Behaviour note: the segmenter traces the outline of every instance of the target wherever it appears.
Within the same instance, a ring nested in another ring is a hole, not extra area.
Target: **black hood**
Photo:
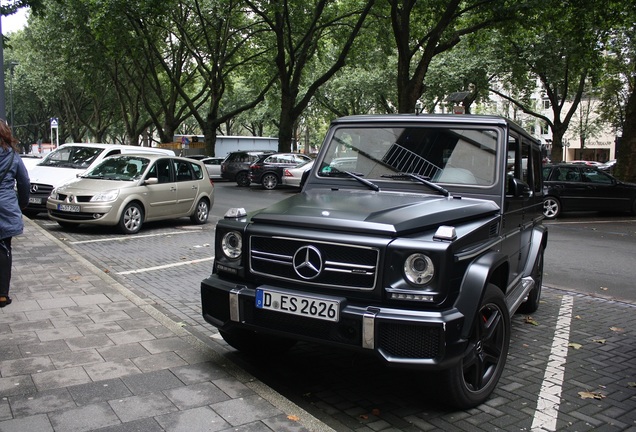
[[[318,228],[326,226],[330,229],[351,232],[363,232],[390,235],[396,235],[433,228],[443,225],[448,225],[497,213],[500,209],[493,201],[454,197],[390,192],[371,192],[367,191],[314,189],[294,196],[253,214],[251,218],[252,222],[291,225],[298,227]]]

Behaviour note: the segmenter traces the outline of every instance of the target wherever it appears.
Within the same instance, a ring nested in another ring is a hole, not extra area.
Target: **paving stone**
[[[160,353],[136,358],[132,359],[132,360],[138,368],[144,372],[148,372],[163,369],[172,368],[188,364],[183,359],[173,352],[164,352]]]
[[[163,430],[174,432],[211,431],[217,431],[230,430],[231,425],[221,417],[208,407],[201,407],[164,415],[156,417],[156,421],[162,426]]]
[[[49,356],[55,367],[59,369],[90,364],[92,363],[103,362],[104,360],[95,349],[89,349],[87,350],[58,353]]]
[[[151,340],[156,339],[153,335],[145,329],[136,329],[134,330],[129,330],[120,332],[110,333],[109,332],[108,336],[115,344],[119,345]]]
[[[59,388],[90,382],[92,380],[82,367],[74,367],[65,369],[42,372],[31,375],[34,383],[39,391],[50,389]]]
[[[184,410],[188,409],[212,404],[230,399],[228,395],[212,383],[208,382],[201,383],[170,389],[163,392],[180,410]]]
[[[6,377],[29,374],[55,369],[55,367],[49,357],[43,356],[38,357],[30,357],[4,361],[0,362],[0,376]]]
[[[133,395],[121,379],[109,379],[111,380],[106,380],[94,382],[68,387],[69,392],[78,405],[88,405],[111,400],[125,398]]]
[[[54,340],[56,341],[34,343],[30,343],[20,344],[20,350],[23,356],[28,357],[32,356],[47,355],[58,353],[66,351],[70,351],[70,349],[66,343],[62,340]]]
[[[71,337],[66,339],[66,343],[72,351],[82,350],[90,348],[100,348],[108,346],[115,345],[110,338],[104,334],[93,334],[91,335],[76,337]]]
[[[171,371],[182,381],[186,384],[192,384],[207,381],[215,380],[228,377],[228,373],[224,370],[220,368],[215,364],[211,362],[204,363],[200,363],[184,366],[171,368]]]
[[[109,401],[110,405],[122,422],[127,422],[147,417],[152,417],[177,411],[177,408],[170,401],[167,397],[160,393],[153,393],[139,396],[133,396],[126,398]]]
[[[77,306],[77,304],[74,300],[69,297],[60,297],[56,298],[42,300],[37,300],[37,303],[41,309],[45,310],[48,309],[56,309],[66,307],[70,307]]]
[[[122,378],[122,380],[134,395],[139,395],[149,393],[151,393],[183,386],[183,382],[176,377],[171,371],[166,369],[140,374],[130,375]]]
[[[63,328],[57,328],[46,330],[42,330],[36,331],[36,334],[41,341],[44,342],[55,340],[66,339],[74,338],[83,336],[80,330],[75,327],[67,327]]]
[[[128,358],[129,359],[145,356],[149,354],[147,350],[139,343],[134,343],[130,344],[118,345],[102,348],[99,348],[98,351],[106,361]]]
[[[36,388],[31,375],[19,375],[21,376],[16,376],[4,378],[0,378],[0,397],[12,396],[13,395],[30,394],[35,392]]]
[[[86,372],[93,381],[98,381],[122,377],[134,374],[141,373],[140,369],[136,367],[132,361],[128,359],[118,359],[116,360],[93,364],[83,366]]]
[[[169,351],[176,351],[182,349],[189,349],[192,347],[189,343],[178,337],[173,337],[169,338],[159,339],[141,342],[141,345],[152,354],[154,354]]]
[[[280,411],[264,399],[257,395],[254,395],[238,399],[233,399],[213,404],[210,407],[221,416],[226,421],[233,426],[245,424],[264,419],[279,414]]]
[[[27,431],[50,432],[54,431],[53,427],[46,414],[43,414],[10,420],[0,422],[0,431],[5,432],[23,432]]]
[[[39,414],[75,408],[76,404],[66,388],[58,389],[44,391],[29,395],[14,396],[9,398],[11,407],[13,414],[16,418],[32,416]]]
[[[49,417],[56,432],[63,432],[67,431],[80,432],[87,431],[95,429],[95,425],[108,426],[120,424],[120,421],[108,404],[104,403],[93,404],[54,413],[49,413]]]
[[[165,431],[154,418],[147,418],[124,423],[118,425],[102,428],[95,430],[98,432],[165,432]],[[195,432],[195,428],[190,431]]]

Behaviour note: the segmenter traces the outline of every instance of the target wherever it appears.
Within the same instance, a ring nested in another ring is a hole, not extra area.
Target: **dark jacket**
[[[0,184],[0,239],[11,237],[23,233],[23,223],[21,209],[28,205],[30,182],[27,170],[22,161],[21,157],[11,149],[5,149],[0,146],[0,178],[5,171],[9,167],[5,177]]]

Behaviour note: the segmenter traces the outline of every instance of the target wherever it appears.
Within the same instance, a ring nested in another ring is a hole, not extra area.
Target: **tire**
[[[190,217],[192,223],[196,225],[201,225],[206,223],[208,219],[209,213],[209,205],[206,199],[201,199],[197,204],[195,209],[193,213]]]
[[[496,285],[489,284],[483,298],[469,337],[467,348],[460,362],[450,369],[443,372],[443,389],[448,403],[462,409],[472,408],[486,401],[494,390],[500,378],[504,368],[508,352],[510,340],[510,319],[503,293]]]
[[[275,174],[271,173],[265,173],[261,179],[261,183],[264,189],[271,190],[275,189],[278,186],[279,182],[278,178]]]
[[[520,313],[527,314],[536,312],[539,306],[541,296],[543,275],[544,248],[542,247],[537,257],[534,268],[533,267],[532,277],[535,283],[535,287],[530,291],[526,300],[519,306],[518,311]]]
[[[66,229],[71,230],[76,229],[79,225],[78,223],[61,221],[57,221],[58,225],[63,228]]]
[[[252,356],[269,357],[286,353],[290,349],[298,342],[296,340],[261,334],[247,330],[241,329],[237,329],[230,331],[218,330],[222,337],[230,346],[244,353]]]
[[[556,197],[549,196],[543,199],[543,214],[546,219],[553,219],[559,216],[562,210],[560,202]]]
[[[138,203],[132,202],[126,206],[120,218],[119,225],[120,230],[125,234],[135,234],[140,230],[143,223],[144,217],[144,213],[142,207]]]
[[[250,185],[250,183],[249,174],[245,171],[244,171],[237,173],[237,174],[235,178],[237,185],[241,187],[246,187]]]

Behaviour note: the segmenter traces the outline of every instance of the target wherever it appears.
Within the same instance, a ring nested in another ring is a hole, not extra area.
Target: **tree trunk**
[[[623,132],[619,150],[620,154],[617,154],[617,164],[615,174],[621,180],[632,183],[636,183],[636,92],[632,92],[628,99],[625,111],[625,120],[623,128]]]

